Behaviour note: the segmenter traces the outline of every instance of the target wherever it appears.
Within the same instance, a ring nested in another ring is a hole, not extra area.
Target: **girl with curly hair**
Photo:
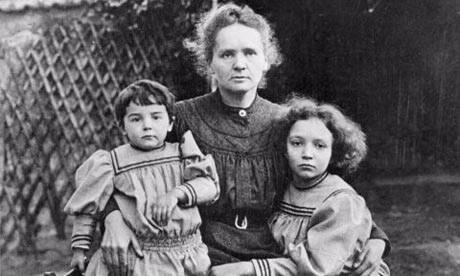
[[[367,153],[366,138],[359,125],[346,116],[335,106],[328,104],[319,104],[310,99],[294,98],[287,103],[288,111],[281,119],[282,137],[280,143],[284,148],[285,156],[290,168],[290,179],[282,197],[277,202],[276,210],[268,222],[275,239],[282,248],[283,252],[296,263],[298,275],[348,275],[353,269],[353,264],[363,250],[365,242],[369,239],[372,226],[371,214],[364,200],[342,177],[355,171]],[[389,275],[389,268],[382,262],[379,269],[371,275]]]

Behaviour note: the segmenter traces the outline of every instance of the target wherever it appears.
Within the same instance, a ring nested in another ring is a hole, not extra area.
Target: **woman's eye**
[[[230,58],[234,55],[230,52],[225,52],[223,53],[222,53],[221,57],[224,58]]]
[[[245,55],[250,56],[257,55],[257,52],[254,50],[246,50],[245,53]]]
[[[140,121],[140,118],[134,117],[129,120],[132,122],[136,122]]]

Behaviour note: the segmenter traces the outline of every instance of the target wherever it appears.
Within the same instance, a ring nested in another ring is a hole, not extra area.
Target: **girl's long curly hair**
[[[332,134],[333,138],[332,155],[328,168],[328,172],[344,176],[349,175],[355,171],[367,153],[366,136],[359,125],[341,112],[339,108],[333,105],[324,103],[319,104],[318,102],[310,98],[296,96],[292,96],[284,105],[284,111],[279,120],[281,130],[280,135],[280,145],[282,145],[286,153],[287,138],[294,123],[300,120],[306,120],[312,118],[317,118],[321,120]]]

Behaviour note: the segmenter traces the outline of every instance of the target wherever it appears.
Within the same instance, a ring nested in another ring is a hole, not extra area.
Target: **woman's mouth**
[[[246,76],[245,76],[232,76],[231,79],[236,80],[245,80],[250,78]]]

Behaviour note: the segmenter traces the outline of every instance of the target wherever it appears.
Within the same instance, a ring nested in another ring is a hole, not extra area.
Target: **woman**
[[[212,154],[216,162],[221,189],[221,198],[213,205],[200,209],[203,221],[201,228],[204,241],[209,246],[209,253],[213,266],[210,274],[219,275],[262,275],[267,274],[296,275],[296,268],[292,261],[280,255],[267,226],[267,221],[271,212],[276,192],[281,191],[285,178],[286,168],[275,138],[277,134],[273,123],[280,111],[280,107],[258,96],[257,89],[270,67],[280,63],[280,57],[273,33],[265,18],[255,13],[248,7],[240,7],[233,4],[227,4],[206,14],[197,25],[197,40],[187,43],[197,56],[199,69],[210,75],[217,87],[216,91],[197,98],[177,103],[176,136],[180,137],[187,129],[192,131],[200,148],[207,154]],[[132,240],[121,239],[115,231],[128,231],[120,221],[117,212],[111,212],[105,220],[106,232],[102,243],[108,261],[116,263],[124,263],[127,245],[137,243],[134,234]],[[355,264],[357,275],[369,275],[377,269],[387,241],[386,235],[375,226],[365,249]]]

